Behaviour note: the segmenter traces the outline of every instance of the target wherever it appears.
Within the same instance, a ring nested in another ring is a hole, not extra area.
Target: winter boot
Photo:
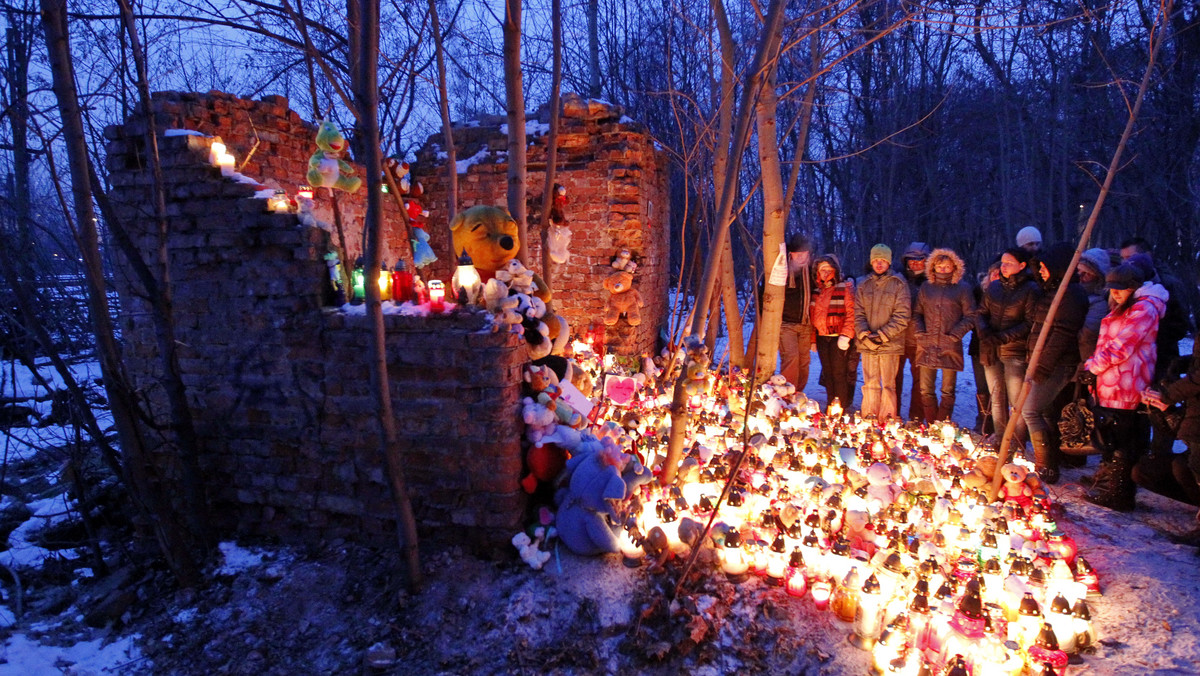
[[[953,417],[953,412],[956,399],[954,396],[947,397],[944,394],[937,412],[937,419],[944,421],[952,421]]]
[[[1086,495],[1088,501],[1099,506],[1118,511],[1126,512],[1133,511],[1136,507],[1135,497],[1137,488],[1132,479],[1133,463],[1124,451],[1117,451],[1113,454],[1111,479]]]
[[[990,395],[986,394],[977,394],[976,399],[978,408],[975,429],[980,434],[986,436],[991,434],[995,431],[991,413]]]
[[[922,395],[920,398],[920,411],[926,424],[930,424],[939,420],[938,415],[938,405],[935,397]]]
[[[1050,444],[1048,434],[1043,431],[1030,430],[1029,433],[1034,453],[1035,468],[1038,475],[1045,484],[1052,485],[1057,483],[1060,475],[1057,456]]]

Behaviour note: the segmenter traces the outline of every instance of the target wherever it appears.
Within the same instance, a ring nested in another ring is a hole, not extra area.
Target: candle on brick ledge
[[[434,313],[441,313],[445,311],[445,284],[440,280],[430,280],[427,285],[429,296],[430,311]]]

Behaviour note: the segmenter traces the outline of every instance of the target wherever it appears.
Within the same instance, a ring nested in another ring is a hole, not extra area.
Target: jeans
[[[873,415],[880,420],[898,415],[898,400],[895,385],[895,375],[902,358],[901,354],[887,354],[881,355],[868,352],[861,354],[864,380],[861,412],[863,416]]]
[[[816,339],[817,351],[821,367],[820,383],[824,386],[827,396],[827,403],[836,397],[846,412],[852,409],[857,377],[859,356],[853,340],[847,350],[839,350],[837,346],[838,336],[822,336],[818,335]]]
[[[1057,415],[1054,415],[1056,397],[1072,379],[1076,369],[1074,365],[1061,365],[1055,367],[1043,381],[1033,383],[1022,408],[1022,416],[1030,433],[1041,432],[1049,435],[1055,431],[1057,423]]]
[[[922,403],[922,411],[925,422],[933,422],[937,420],[951,420],[956,398],[957,371],[952,369],[940,369],[925,367],[919,367],[920,390]],[[936,377],[939,370],[942,374],[941,391],[941,401],[939,406],[936,390]]]
[[[794,385],[798,391],[803,391],[807,384],[809,375],[813,334],[813,328],[811,324],[799,324],[786,322],[781,324],[779,342],[779,351],[781,359],[781,372],[790,383]]]
[[[994,364],[985,366],[985,373],[991,400],[993,420],[997,435],[1001,435],[1008,422],[1010,402],[1015,402],[1021,389],[1025,374],[1026,366],[1024,360],[1014,359],[1005,359]],[[1019,444],[1024,444],[1025,430],[1024,419],[1018,416],[1013,438]]]
[[[916,345],[906,345],[904,355],[897,355],[901,358],[898,363],[895,378],[895,387],[897,394],[897,416],[899,416],[899,398],[904,389],[905,371],[905,362],[907,362],[910,381],[910,406],[908,420],[922,420],[926,419],[919,387],[919,367],[915,364],[916,350]]]

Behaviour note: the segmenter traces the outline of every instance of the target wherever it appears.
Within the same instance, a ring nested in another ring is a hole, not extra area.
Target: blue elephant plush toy
[[[653,474],[634,457],[622,452],[611,438],[598,439],[586,433],[573,457],[568,461],[564,473],[565,486],[556,493],[557,514],[556,527],[563,544],[574,553],[587,556],[618,552],[617,526],[611,525],[618,520],[618,504],[630,497],[636,487],[653,479]]]

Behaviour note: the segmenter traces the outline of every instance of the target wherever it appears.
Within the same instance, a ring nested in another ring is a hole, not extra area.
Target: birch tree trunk
[[[438,82],[439,104],[443,128],[443,136],[447,158],[447,226],[453,222],[457,211],[458,193],[458,185],[456,161],[456,151],[449,106],[442,34],[440,28],[440,22],[435,0],[429,0],[428,4],[431,20],[431,27],[434,37]]]
[[[708,315],[720,261],[733,217],[734,205],[734,191],[748,139],[754,105],[765,82],[769,80],[778,60],[780,30],[784,19],[784,1],[772,0],[750,72],[750,77],[743,90],[732,138],[731,155],[721,182],[721,200],[717,211],[718,219],[714,225],[714,240],[711,245],[702,280],[697,292],[697,300],[689,343],[695,344],[703,342],[705,327],[704,319]],[[682,454],[688,420],[686,393],[683,386],[686,374],[686,363],[675,383],[672,405],[672,419],[667,453],[660,476],[660,482],[665,485],[673,482]]]
[[[521,0],[505,0],[506,13],[503,28],[503,51],[508,129],[507,207],[518,227],[519,243],[517,258],[528,267],[528,233],[526,201],[526,172],[527,156],[524,101],[521,62],[521,37],[522,9]]]
[[[722,186],[728,160],[730,137],[732,133],[732,115],[736,89],[736,76],[733,69],[736,59],[736,45],[722,0],[712,0],[712,8],[720,44],[721,64],[719,88],[715,98],[719,102],[717,136],[714,151],[713,180],[718,192],[714,201],[720,203],[722,196],[718,193]],[[726,238],[721,264],[723,303],[729,342],[730,365],[741,367],[745,365],[745,347],[733,260],[731,242]]]
[[[359,126],[365,136],[363,142],[365,151],[362,160],[366,174],[367,201],[364,228],[368,232],[366,254],[366,302],[371,348],[369,364],[372,389],[376,400],[380,437],[380,450],[387,466],[389,481],[397,513],[397,535],[408,569],[410,590],[419,588],[422,582],[416,526],[404,473],[390,391],[381,295],[378,282],[383,257],[382,170],[378,116],[379,0],[351,0],[360,3],[361,24],[359,70],[354,74]]]
[[[561,0],[552,0],[551,7],[552,17],[552,86],[549,104],[550,118],[550,128],[547,140],[546,159],[546,170],[540,223],[541,229],[541,259],[543,277],[550,288],[554,288],[549,238],[551,225],[550,216],[555,195],[555,185],[557,169],[557,149],[560,121],[560,95],[562,75],[562,39]]]
[[[125,476],[136,505],[151,524],[151,528],[169,567],[182,587],[190,587],[201,583],[200,572],[191,548],[184,535],[186,531],[178,523],[164,498],[150,479],[148,452],[137,423],[136,402],[125,374],[109,311],[91,192],[88,152],[69,43],[65,0],[39,0],[55,95],[63,125],[63,138],[70,165],[72,198],[76,222],[77,242],[84,265],[89,307],[106,394],[121,442]]]
[[[766,75],[766,81],[755,109],[763,198],[762,273],[764,277],[763,292],[757,325],[757,380],[764,380],[774,373],[777,361],[779,339],[786,284],[778,285],[772,282],[772,269],[784,244],[787,210],[784,200],[784,189],[780,166],[777,121],[778,96],[775,90],[775,70]],[[805,350],[809,346],[799,346]],[[797,385],[803,389],[804,383]]]

